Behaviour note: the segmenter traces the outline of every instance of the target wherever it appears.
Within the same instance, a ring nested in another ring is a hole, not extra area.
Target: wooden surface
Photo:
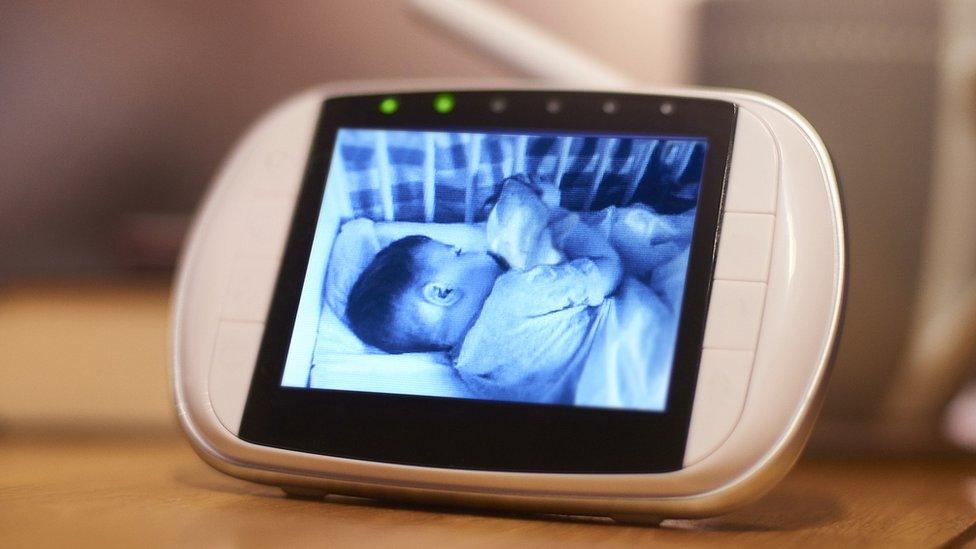
[[[976,461],[971,459],[861,460],[804,460],[782,484],[763,499],[731,515],[702,521],[667,521],[662,528],[622,526],[603,520],[545,516],[526,516],[400,506],[350,498],[331,498],[324,501],[291,500],[275,489],[230,478],[205,466],[176,433],[164,433],[153,437],[25,435],[0,437],[0,547],[159,546],[223,547],[350,546],[445,547],[610,546],[754,545],[758,543],[780,545],[912,547],[962,544],[975,541]]]

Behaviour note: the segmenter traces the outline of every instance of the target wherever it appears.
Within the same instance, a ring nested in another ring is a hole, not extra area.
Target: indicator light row
[[[455,95],[448,93],[440,93],[434,97],[432,105],[435,112],[442,114],[448,114],[454,110],[456,103]],[[400,105],[399,101],[396,97],[390,96],[381,100],[378,106],[380,112],[387,115],[395,114],[398,110]],[[507,100],[503,97],[495,97],[490,100],[488,106],[490,111],[494,113],[504,112],[507,108]],[[547,101],[544,109],[551,114],[556,114],[562,110],[562,102],[558,99],[554,98]],[[617,113],[620,105],[614,100],[606,100],[602,106],[602,111],[606,114],[611,115]],[[671,115],[675,109],[674,104],[668,100],[659,105],[660,112],[665,115]]]

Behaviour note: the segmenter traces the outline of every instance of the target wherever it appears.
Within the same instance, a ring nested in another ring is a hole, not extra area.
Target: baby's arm
[[[614,292],[620,281],[623,274],[622,262],[619,255],[599,229],[580,221],[576,223],[563,239],[562,246],[564,253],[571,259],[588,258],[596,265],[600,278],[602,295],[607,296]]]

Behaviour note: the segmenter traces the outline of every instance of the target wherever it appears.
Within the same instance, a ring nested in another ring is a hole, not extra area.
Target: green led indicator
[[[379,109],[381,113],[389,115],[394,113],[398,110],[399,104],[398,99],[391,97],[389,97],[382,100],[379,105]]]
[[[434,97],[433,105],[436,112],[443,114],[449,113],[455,108],[455,99],[452,93],[441,93]]]

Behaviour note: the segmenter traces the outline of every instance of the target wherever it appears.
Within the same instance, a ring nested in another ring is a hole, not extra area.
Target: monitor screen
[[[329,165],[280,384],[284,387],[649,411],[666,410],[708,141],[705,137],[578,132],[338,127]]]
[[[735,104],[703,98],[557,90],[469,90],[452,92],[427,91],[330,97],[323,102],[298,193],[238,434],[250,443],[351,459],[434,467],[526,472],[611,473],[672,471],[681,467],[694,398],[737,111]]]

